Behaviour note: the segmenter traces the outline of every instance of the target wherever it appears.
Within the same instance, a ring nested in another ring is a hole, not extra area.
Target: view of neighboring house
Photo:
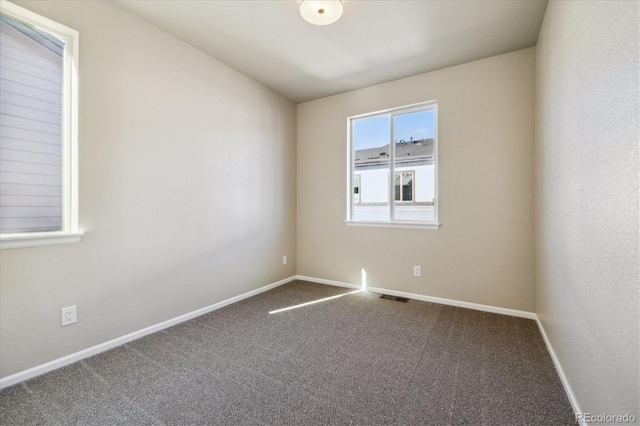
[[[394,180],[394,206],[395,220],[418,220],[422,221],[433,219],[434,211],[435,183],[434,148],[433,138],[416,140],[396,142],[395,149]],[[389,144],[376,148],[359,149],[354,152],[353,183],[354,220],[375,221],[389,220],[390,211],[389,202],[391,196],[389,189],[390,159]]]

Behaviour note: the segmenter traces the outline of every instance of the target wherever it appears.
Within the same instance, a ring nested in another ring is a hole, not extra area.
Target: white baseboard
[[[560,363],[559,359],[558,359],[542,324],[537,314],[535,319],[548,351],[550,355],[570,403],[575,414],[576,413],[584,413],[580,407],[577,401],[572,389]],[[582,426],[586,425],[583,419],[578,419],[578,423]]]
[[[297,279],[296,275],[225,300],[148,327],[91,347],[20,372],[8,376],[0,379],[0,389],[10,386],[62,367],[124,344],[150,334],[216,310],[274,288]]]
[[[367,286],[366,289],[368,291],[396,296],[404,297],[412,299],[453,306],[494,313],[537,320],[536,314],[532,312],[511,309],[455,300],[405,292]],[[324,284],[349,288],[361,288],[361,285],[317,278],[306,276],[297,275],[296,279]]]
[[[357,289],[361,289],[363,286],[359,285],[343,282],[323,279],[301,275],[297,275],[295,278],[298,280],[313,282],[323,284],[340,287],[350,288]]]
[[[224,307],[295,280],[300,280],[341,287],[359,289],[363,287],[361,285],[300,275],[296,275],[191,312],[103,343],[14,374],[0,379],[0,389],[10,386],[73,363],[153,333]],[[367,287],[367,291],[392,295],[441,304],[531,319],[536,321],[544,341],[575,413],[582,413],[560,363],[547,336],[543,326],[535,313],[473,303],[373,287]],[[580,420],[579,424],[584,425],[584,421]]]

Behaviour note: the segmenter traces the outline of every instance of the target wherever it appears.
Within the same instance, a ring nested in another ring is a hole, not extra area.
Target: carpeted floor
[[[574,415],[535,322],[530,320],[411,300],[407,303],[381,299],[377,294],[296,281],[251,298],[1,391],[0,396],[0,425],[50,424],[55,425],[235,425],[318,425],[331,424],[458,425],[551,425],[574,424]],[[344,296],[277,313],[268,312],[340,294]]]

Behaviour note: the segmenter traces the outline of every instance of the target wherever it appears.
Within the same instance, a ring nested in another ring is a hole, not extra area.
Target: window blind
[[[0,24],[0,234],[31,232],[57,231],[62,229],[62,181],[63,59],[64,42],[50,35],[2,14]]]

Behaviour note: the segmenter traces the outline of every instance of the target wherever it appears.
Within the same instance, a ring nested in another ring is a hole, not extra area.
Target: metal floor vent
[[[382,299],[384,299],[391,300],[399,302],[406,303],[409,301],[409,298],[406,298],[397,296],[387,295],[384,294],[379,297]]]

